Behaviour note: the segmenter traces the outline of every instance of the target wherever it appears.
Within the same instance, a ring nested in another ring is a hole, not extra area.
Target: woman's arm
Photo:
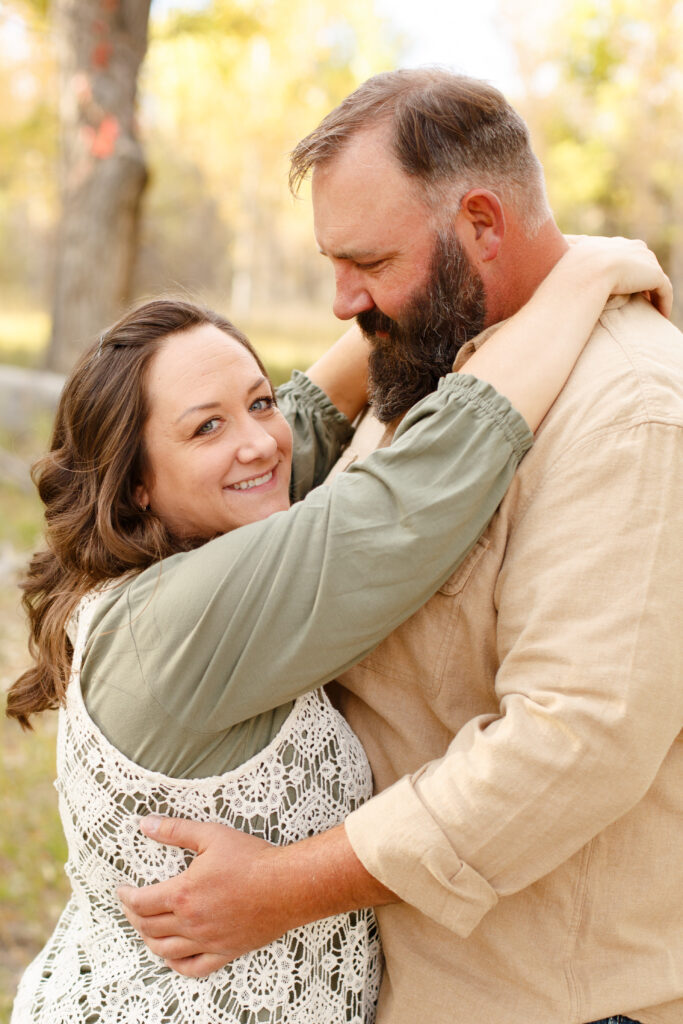
[[[293,457],[290,496],[292,501],[299,501],[313,488],[323,483],[353,433],[351,422],[367,404],[367,368],[369,345],[359,328],[354,325],[303,374],[295,370],[290,381],[277,389],[277,400],[281,411],[288,421],[293,433]]]
[[[568,377],[610,295],[644,291],[650,292],[651,301],[665,315],[670,314],[672,298],[671,284],[652,253],[643,242],[617,238],[584,238],[576,241],[544,280],[526,305],[500,328],[488,341],[471,356],[461,369],[493,384],[524,417],[532,430],[537,429]]]
[[[337,479],[331,488],[319,488],[293,509],[231,532],[193,552],[178,555],[145,572],[130,585],[118,608],[125,613],[125,623],[103,620],[89,654],[96,659],[98,647],[107,654],[106,663],[131,666],[125,683],[132,693],[147,687],[170,721],[186,725],[201,741],[321,684],[360,659],[436,590],[471,548],[494,513],[531,438],[521,418],[493,388],[468,376],[452,374],[406,415],[391,446],[376,453]],[[491,342],[507,337],[509,347],[526,343],[527,329],[518,338],[514,325],[506,325]],[[501,383],[521,405],[526,401],[505,376]],[[498,374],[508,356],[503,350],[492,371]],[[112,717],[112,729],[119,729],[120,714]],[[539,358],[543,346],[536,340]]]
[[[290,484],[290,498],[292,502],[300,500],[311,490],[323,483],[347,444],[353,436],[353,426],[347,418],[332,402],[326,393],[304,373],[294,370],[291,379],[277,389],[277,402],[280,411],[288,421],[293,437],[293,454]]]
[[[471,377],[453,374],[404,417],[402,438],[336,479],[331,488],[318,488],[291,509],[233,531],[193,551],[176,555],[149,569],[127,585],[114,606],[93,627],[82,675],[96,705],[99,724],[117,747],[122,732],[140,727],[142,741],[149,738],[149,721],[133,714],[125,719],[110,703],[113,686],[106,684],[107,666],[115,666],[132,701],[147,690],[164,716],[163,729],[175,723],[202,741],[322,684],[366,655],[378,642],[429,598],[474,544],[499,503],[532,437],[521,416],[492,387]]]
[[[367,382],[369,342],[355,323],[306,371],[307,376],[324,391],[333,403],[352,422],[368,402]]]

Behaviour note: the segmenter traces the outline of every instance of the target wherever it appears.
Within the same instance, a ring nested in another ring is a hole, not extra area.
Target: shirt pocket
[[[439,589],[437,593],[447,596],[455,597],[463,592],[472,574],[489,546],[489,540],[483,535],[455,571]]]
[[[482,536],[458,568],[439,589],[430,600],[384,641],[361,663],[364,669],[385,679],[395,687],[417,688],[429,701],[437,696],[446,678],[451,677],[462,657],[467,661],[467,651],[458,651],[459,622],[461,605],[469,584],[489,546],[489,541]]]

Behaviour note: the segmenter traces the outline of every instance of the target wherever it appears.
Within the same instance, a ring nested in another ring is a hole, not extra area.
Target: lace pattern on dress
[[[80,690],[79,669],[97,595],[89,595],[80,606],[72,672],[65,708],[60,711],[57,763],[60,812],[68,844],[67,872],[74,892],[47,945],[23,974],[10,1024],[225,1024],[371,1024],[380,981],[379,939],[374,914],[369,910],[335,916],[297,929],[203,979],[188,979],[172,972],[141,941],[122,914],[115,890],[120,884],[143,885],[174,876],[191,862],[192,852],[158,844],[138,831],[137,816],[152,813],[220,822],[283,845],[337,825],[372,792],[370,771],[360,742],[321,690],[299,698],[276,737],[265,749],[237,769],[217,777],[179,780],[137,766],[109,743],[88,715]]]

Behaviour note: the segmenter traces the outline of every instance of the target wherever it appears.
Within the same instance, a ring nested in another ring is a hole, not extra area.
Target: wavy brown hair
[[[29,715],[56,707],[64,700],[73,653],[65,627],[80,600],[93,586],[140,572],[161,559],[204,542],[175,537],[152,511],[141,509],[134,496],[147,464],[142,434],[149,412],[145,380],[150,362],[167,337],[210,322],[249,349],[266,378],[268,373],[248,340],[227,318],[184,301],[161,299],[147,303],[129,312],[101,335],[98,343],[84,353],[67,379],[57,411],[49,452],[35,463],[31,473],[45,507],[46,548],[34,554],[21,587],[30,629],[29,649],[34,663],[9,689],[6,714],[30,729]]]

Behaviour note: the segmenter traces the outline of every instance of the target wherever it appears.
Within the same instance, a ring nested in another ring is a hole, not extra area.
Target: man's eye
[[[197,435],[204,435],[212,433],[216,429],[220,421],[217,417],[214,417],[204,423],[200,426],[196,432]]]
[[[358,263],[357,265],[360,269],[373,271],[371,270],[377,269],[382,266],[385,261],[381,259],[375,261],[363,263]]]
[[[250,410],[258,412],[265,411],[273,408],[275,403],[273,396],[261,396],[254,401],[250,407]]]

